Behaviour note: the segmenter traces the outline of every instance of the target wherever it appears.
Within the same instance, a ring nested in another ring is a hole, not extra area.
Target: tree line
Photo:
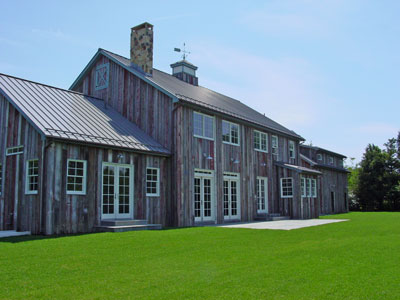
[[[384,149],[370,143],[366,148],[360,163],[347,167],[351,172],[348,179],[348,184],[350,200],[350,210],[373,211],[400,211],[400,131],[397,138],[391,138],[384,145]]]

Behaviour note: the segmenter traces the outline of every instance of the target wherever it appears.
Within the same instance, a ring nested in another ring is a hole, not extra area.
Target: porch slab
[[[12,230],[9,230],[5,231],[0,231],[0,238],[2,238],[18,236],[31,235],[31,232],[29,231],[19,232]]]
[[[232,224],[216,225],[217,227],[232,228],[262,229],[283,230],[290,230],[302,228],[322,225],[339,222],[348,221],[348,219],[309,219],[307,220],[286,220],[272,221],[258,222],[240,223]]]

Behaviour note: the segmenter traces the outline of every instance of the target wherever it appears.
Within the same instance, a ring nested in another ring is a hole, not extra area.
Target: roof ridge
[[[42,83],[31,80],[26,79],[19,77],[3,73],[0,72],[0,76],[5,76],[11,78],[12,78],[23,81],[28,82],[35,84],[44,86],[55,89],[61,90],[63,91],[81,95],[84,96],[97,99],[102,100],[102,99],[94,97],[78,92],[71,90],[66,89]]]

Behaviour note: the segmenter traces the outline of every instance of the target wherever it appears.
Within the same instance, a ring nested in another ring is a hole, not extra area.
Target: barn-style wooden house
[[[241,102],[200,86],[196,74],[197,67],[184,59],[171,65],[171,75],[153,68],[153,26],[147,22],[131,29],[131,58],[126,58],[100,48],[72,85],[70,91],[0,74],[0,230],[10,229],[48,234],[159,228],[167,226],[191,226],[240,221],[266,220],[280,216],[298,219],[313,218],[330,211],[321,208],[323,189],[328,183],[321,184],[325,170],[304,162],[306,155],[300,149],[302,137]],[[338,205],[334,212],[343,211],[343,206]]]

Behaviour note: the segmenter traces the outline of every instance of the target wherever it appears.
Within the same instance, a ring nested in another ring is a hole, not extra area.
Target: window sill
[[[69,195],[86,195],[86,192],[81,192],[67,191],[66,194]]]
[[[146,194],[146,197],[158,197],[161,195],[157,194]]]
[[[194,136],[195,138],[204,139],[212,141],[216,140],[213,138],[206,137],[195,135]]]
[[[268,150],[263,150],[254,148],[255,151],[264,153],[268,153]]]
[[[231,142],[222,141],[223,144],[231,145],[236,146],[240,146],[240,144],[231,143]]]
[[[33,195],[38,194],[38,191],[27,191],[26,190],[25,195]]]

